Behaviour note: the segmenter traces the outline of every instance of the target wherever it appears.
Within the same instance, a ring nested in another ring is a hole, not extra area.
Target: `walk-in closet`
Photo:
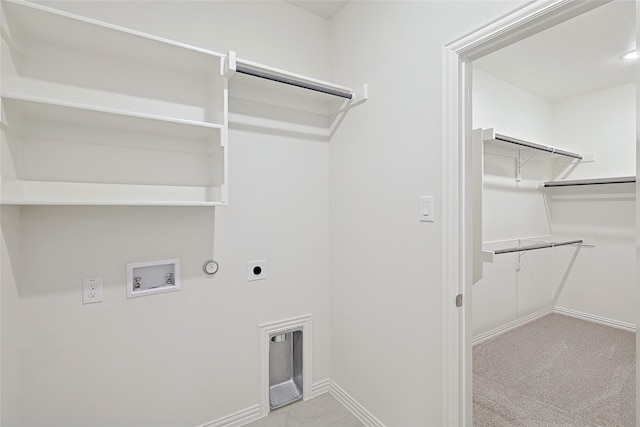
[[[635,2],[615,0],[473,62],[473,140],[476,181],[475,197],[481,204],[482,277],[473,285],[473,341],[474,425],[635,425],[635,330],[637,318],[636,207],[636,75],[633,61],[625,60],[622,55],[635,48]],[[597,22],[616,22],[616,26],[601,26]]]

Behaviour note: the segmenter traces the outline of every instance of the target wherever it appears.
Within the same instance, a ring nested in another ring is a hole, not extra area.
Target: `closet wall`
[[[568,276],[561,267],[563,259],[554,262],[554,305],[569,310],[621,323],[621,326],[633,326],[637,321],[636,281],[637,274],[636,261],[635,184],[617,184],[600,186],[559,188],[549,192],[553,234],[583,236],[594,241],[595,247],[582,247]],[[568,179],[598,177],[636,176],[636,139],[636,85],[632,83],[609,88],[577,96],[554,103],[554,139],[557,144],[565,143],[573,147],[579,152],[596,154],[596,162],[583,164],[570,171],[556,171],[561,177],[568,173]]]
[[[274,114],[275,130],[252,130],[232,123],[229,138],[229,206],[213,208],[179,207],[2,206],[2,426],[75,425],[197,426],[254,406],[259,402],[259,324],[306,314],[313,315],[313,382],[329,378],[329,287],[328,258],[329,148],[326,141],[284,132],[297,122]],[[46,2],[50,6],[223,53],[232,48],[244,58],[328,80],[329,60],[328,22],[284,2],[91,2]],[[159,259],[181,258],[182,291],[126,300],[125,264]],[[98,276],[104,278],[104,301],[98,304],[82,305],[82,278]],[[247,261],[267,259],[267,280],[247,282]],[[213,254],[221,269],[212,279],[203,274],[201,265]],[[230,99],[231,113],[237,112],[236,100]]]
[[[542,99],[498,79],[476,68],[474,72],[474,127],[495,128],[501,133],[518,138],[556,146],[580,153],[595,153],[596,161],[568,167],[568,160],[544,160],[538,155],[523,165],[521,182],[515,180],[515,159],[495,154],[491,147],[485,150],[485,169],[483,201],[483,238],[486,248],[517,246],[518,239],[539,236],[582,238],[595,245],[569,246],[515,254],[496,255],[493,264],[484,263],[484,278],[474,285],[473,331],[476,338],[552,308],[561,312],[625,327],[632,327],[636,319],[635,308],[635,187],[631,184],[610,185],[541,190],[536,187],[545,180],[635,176],[635,83],[617,86],[553,102]],[[522,244],[533,243],[537,240],[522,240]]]

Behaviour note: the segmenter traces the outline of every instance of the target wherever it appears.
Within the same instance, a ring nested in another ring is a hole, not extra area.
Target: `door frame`
[[[463,36],[444,46],[443,51],[443,176],[443,233],[442,297],[443,329],[442,426],[473,426],[472,414],[471,319],[473,268],[473,258],[481,255],[473,252],[474,223],[473,196],[471,177],[471,119],[472,61],[611,1],[607,0],[586,1],[580,0],[531,1],[473,32]],[[456,299],[461,294],[464,302],[461,307],[456,307]]]

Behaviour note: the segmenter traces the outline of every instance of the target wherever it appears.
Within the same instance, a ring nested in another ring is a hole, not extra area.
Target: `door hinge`
[[[458,294],[456,297],[456,307],[461,307],[463,304],[463,296],[462,294]]]

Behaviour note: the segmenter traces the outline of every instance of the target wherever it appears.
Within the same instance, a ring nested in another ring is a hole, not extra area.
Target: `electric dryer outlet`
[[[266,268],[266,260],[258,260],[254,261],[248,261],[248,281],[263,280],[267,278],[266,273],[267,273]]]

